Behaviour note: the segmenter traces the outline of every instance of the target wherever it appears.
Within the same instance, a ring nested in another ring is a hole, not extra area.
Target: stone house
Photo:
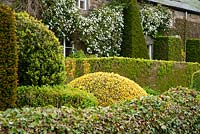
[[[157,5],[158,4],[168,7],[172,12],[172,17],[173,21],[171,25],[172,31],[170,34],[180,35],[183,39],[194,37],[192,38],[199,38],[200,36],[200,0],[140,0],[140,2],[146,2]]]
[[[158,5],[158,4],[169,8],[172,12],[172,20],[171,29],[169,33],[165,33],[168,35],[180,35],[183,40],[184,43],[188,38],[200,38],[200,0],[138,0],[138,3],[142,3],[144,2],[148,4]],[[108,0],[77,0],[77,5],[81,10],[84,14],[85,11],[87,13],[90,9],[95,8],[99,6],[103,3],[110,1]],[[146,38],[150,55],[151,58],[152,56],[152,48],[153,40],[150,38]]]
[[[171,27],[170,31],[165,35],[176,35],[181,36],[182,39],[185,47],[186,40],[190,38],[200,38],[200,0],[139,0],[140,3],[144,2],[147,3],[155,5],[159,5],[158,4],[169,8],[172,12],[172,20]],[[153,41],[152,39],[148,37],[146,41],[148,46],[149,52],[150,57],[152,57],[153,53],[152,47]]]

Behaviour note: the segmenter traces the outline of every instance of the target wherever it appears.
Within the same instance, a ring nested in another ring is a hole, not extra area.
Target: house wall
[[[100,6],[104,3],[106,3],[110,1],[111,0],[89,0],[90,4],[88,5],[90,5],[90,9],[99,7]]]
[[[191,38],[200,38],[200,15],[188,12],[180,11],[172,9],[173,15],[173,25],[169,33],[171,35],[180,35],[182,38],[185,43],[185,41],[186,39]]]
[[[195,14],[193,13],[187,12],[187,14],[186,16],[186,12],[182,11],[174,10],[172,10],[173,14],[173,19],[185,19],[186,17],[187,16],[187,21],[198,23],[200,23],[200,15]]]

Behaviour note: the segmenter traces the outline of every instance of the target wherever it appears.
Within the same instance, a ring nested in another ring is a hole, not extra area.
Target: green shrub
[[[172,36],[158,36],[160,37],[156,37],[154,43],[153,50],[154,48],[153,53],[154,51],[153,56],[154,59],[163,60],[168,60],[179,61],[183,61],[185,53],[184,55],[184,47],[182,43],[182,41],[180,37]]]
[[[162,93],[172,87],[180,86],[189,87],[191,84],[191,80],[192,74],[198,70],[200,70],[200,65],[197,63],[191,63],[171,61],[162,61],[150,60],[138,59],[118,57],[111,58],[98,58],[76,59],[66,59],[66,63],[65,66],[67,74],[67,82],[69,82],[74,79],[83,75],[84,74],[96,72],[113,72],[125,77],[129,78],[137,83],[142,87],[148,87],[156,90],[157,91]]]
[[[200,133],[199,124],[200,126],[200,102],[196,99],[200,92],[199,92],[185,88],[173,88],[163,95],[159,96],[150,96],[143,98],[139,100],[133,100],[132,102],[128,102],[104,108],[100,107],[95,107],[95,108],[80,110],[82,109],[56,108],[30,108],[14,109],[10,109],[4,112],[0,112],[0,133],[72,133],[76,134],[81,133],[111,133],[109,134],[118,133],[124,133],[128,134],[139,133],[148,133],[153,134],[157,133],[161,134],[162,133],[168,134],[175,133],[180,134],[188,133],[192,133],[196,134]]]
[[[71,54],[68,56],[71,58],[86,58],[86,56],[83,50],[76,50]]]
[[[142,88],[149,94],[152,95],[159,95],[162,94],[158,91],[154,89],[147,87]]]
[[[104,4],[103,6],[95,9],[92,9],[87,17],[85,17],[81,16],[80,18],[78,31],[80,32],[80,39],[84,44],[86,48],[87,53],[90,54],[94,54],[99,57],[106,57],[119,56],[121,48],[120,48],[122,40],[122,36],[123,24],[123,15],[122,10],[123,12],[123,6],[120,4],[114,6],[112,5],[108,5]]]
[[[95,106],[97,105],[97,101],[95,97],[91,94],[84,91],[78,89],[72,88],[62,85],[58,85],[56,86],[45,86],[39,87],[35,86],[23,86],[19,87],[17,91],[18,93],[17,107],[22,107],[26,106],[33,107],[42,107],[50,105],[60,108],[62,106],[72,106],[76,108],[84,108],[88,107]]]
[[[191,88],[198,90],[200,90],[200,70],[198,71],[193,73],[192,77]]]
[[[58,40],[52,32],[43,24],[39,21],[30,16],[26,13],[22,12],[24,13],[18,13],[16,14],[17,22],[17,28],[18,44],[20,48],[19,61],[19,79],[20,85],[40,85],[38,86],[49,84],[51,85],[63,83],[64,79],[65,79],[64,66],[64,55],[63,57],[61,46]]]
[[[15,105],[16,97],[17,81],[18,77],[17,73],[18,69],[18,63],[17,65],[18,59],[17,51],[16,36],[16,32],[15,34],[16,28],[16,22],[15,13],[12,9],[7,6],[3,5],[0,4],[0,52],[0,110],[4,110],[7,108],[14,107]]]
[[[124,25],[122,41],[121,50],[121,56],[127,57],[142,58],[148,59],[149,58],[147,49],[147,45],[146,45],[141,24],[141,19],[139,10],[137,2],[137,0],[126,0],[125,2],[127,3],[127,7],[125,7],[123,12],[124,18]]]
[[[135,98],[139,98],[142,96],[146,96],[147,94],[140,86],[133,81],[130,80],[117,74],[111,73],[97,72],[95,73],[87,74],[70,82],[68,85],[75,88],[79,88],[90,92],[94,94],[95,97],[97,97],[98,101],[101,106],[107,106],[111,104],[115,103],[119,101],[123,101],[128,100]]]
[[[200,38],[195,38],[197,39],[188,39],[186,42],[186,61],[189,62],[199,62],[200,64],[200,57],[199,59],[200,55]]]
[[[144,34],[149,36],[154,37],[158,35],[162,35],[164,33],[169,30],[172,18],[172,11],[167,7],[166,7],[159,5],[156,6],[151,4],[140,4],[141,8],[140,13],[141,11],[142,22],[143,30]]]
[[[180,86],[175,88],[171,88],[166,92],[164,92],[161,96],[162,98],[162,95],[169,97],[170,97],[170,102],[174,102],[178,104],[180,106],[189,107],[193,108],[195,105],[200,104],[200,102],[197,98],[199,97],[200,93],[200,92],[192,89],[190,89],[186,87],[180,87]],[[190,109],[191,111],[189,112],[191,112],[196,109]],[[200,112],[200,111],[198,108],[197,112]],[[199,107],[200,107],[200,105],[198,106]]]

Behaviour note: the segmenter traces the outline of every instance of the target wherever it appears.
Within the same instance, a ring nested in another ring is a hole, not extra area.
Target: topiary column
[[[148,53],[147,46],[145,42],[145,38],[144,37],[141,23],[141,19],[139,10],[137,2],[137,0],[126,0],[125,2],[127,3],[127,7],[124,8],[124,13],[123,11],[124,17],[124,25],[123,36],[123,40],[121,48],[121,55],[125,57],[144,58],[149,58]]]
[[[15,14],[13,10],[7,6],[3,5],[0,5],[0,110],[4,110],[7,108],[14,107],[17,97],[16,98],[17,82],[17,77],[18,79],[17,70],[18,57],[17,54],[16,33],[16,23]]]

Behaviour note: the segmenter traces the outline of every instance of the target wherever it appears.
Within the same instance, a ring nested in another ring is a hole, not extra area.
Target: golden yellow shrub
[[[124,77],[117,74],[112,73],[100,72],[95,72],[97,73],[92,73],[84,75],[70,82],[68,85],[72,87],[79,88],[83,90],[86,90],[94,94],[98,100],[100,105],[103,106],[107,106],[116,102],[133,99],[134,98],[139,98],[142,96],[146,96],[147,94],[144,89],[139,86],[138,84],[133,81],[129,79]]]

